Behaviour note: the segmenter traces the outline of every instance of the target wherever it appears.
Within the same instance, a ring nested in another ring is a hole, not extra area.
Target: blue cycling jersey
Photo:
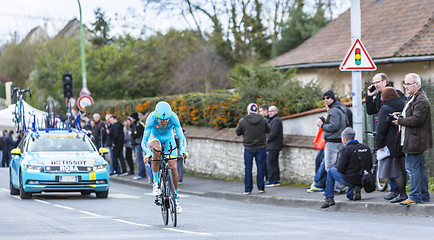
[[[172,144],[172,148],[176,147],[175,139],[174,138],[173,129],[174,129],[179,139],[180,144],[179,149],[180,147],[180,155],[184,154],[186,149],[186,140],[178,117],[173,111],[170,117],[167,126],[163,128],[159,123],[156,115],[154,110],[148,117],[146,121],[145,126],[144,132],[141,144],[142,148],[148,156],[154,156],[149,146],[150,140],[157,139],[163,144],[165,145],[165,153],[169,153],[169,143]]]

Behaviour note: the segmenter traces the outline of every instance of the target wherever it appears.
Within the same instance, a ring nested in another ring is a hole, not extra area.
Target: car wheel
[[[32,193],[29,193],[25,192],[24,187],[23,189],[22,177],[21,170],[20,172],[20,190],[19,188],[20,198],[23,199],[31,199],[32,197]]]
[[[96,197],[99,198],[107,198],[108,196],[109,190],[105,191],[100,191],[96,192]]]
[[[19,195],[20,193],[19,189],[17,189],[13,186],[12,182],[11,171],[10,173],[10,187],[9,185],[10,191],[10,195]]]

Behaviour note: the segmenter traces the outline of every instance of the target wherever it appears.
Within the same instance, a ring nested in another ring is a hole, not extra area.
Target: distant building
[[[75,18],[71,20],[65,25],[65,27],[54,37],[57,38],[69,38],[80,39],[80,21]],[[91,39],[95,37],[91,30],[89,29],[84,25],[83,26],[83,32],[85,41],[87,42]]]
[[[371,82],[372,76],[377,73],[382,72],[387,74],[396,88],[403,90],[403,82],[405,74],[412,72],[418,73],[426,81],[434,81],[434,0],[420,0],[416,1],[406,0],[364,0],[360,2],[361,12],[361,38],[377,67],[377,72],[362,72],[363,81]],[[322,86],[324,90],[329,89],[334,84],[341,95],[351,93],[351,72],[340,72],[338,68],[351,45],[351,18],[350,10],[348,10],[298,47],[271,60],[267,63],[280,70],[285,70],[295,67],[299,68],[295,77],[304,82],[316,79]]]
[[[49,40],[50,38],[46,30],[41,27],[38,26],[38,27],[33,28],[26,36],[23,40],[22,43],[39,44],[43,43]]]

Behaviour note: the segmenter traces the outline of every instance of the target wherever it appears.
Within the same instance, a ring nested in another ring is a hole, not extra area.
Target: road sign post
[[[363,121],[362,96],[362,78],[361,71],[375,71],[376,67],[368,52],[361,41],[361,21],[360,0],[351,0],[351,29],[352,45],[339,68],[342,71],[352,71],[352,93],[353,115],[353,128],[356,133],[356,138],[359,142],[363,142]]]

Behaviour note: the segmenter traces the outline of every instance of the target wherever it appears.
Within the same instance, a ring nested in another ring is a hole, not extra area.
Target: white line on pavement
[[[2,191],[8,192],[9,190],[4,188],[0,188],[1,192]]]
[[[207,236],[211,236],[212,234],[200,232],[196,232],[190,231],[182,230],[171,228],[163,228],[163,229],[171,231],[179,232],[183,233],[194,234]]]
[[[38,199],[33,199],[34,201],[46,204],[52,204],[49,202]]]
[[[104,217],[101,215],[97,214],[82,210],[79,210],[79,212],[92,216],[97,217]]]
[[[57,204],[52,204],[53,206],[66,209],[69,210],[76,210],[76,209],[69,207]]]
[[[114,219],[112,220],[116,221],[132,225],[147,227],[151,227],[151,225],[143,224],[136,223],[120,219]]]

